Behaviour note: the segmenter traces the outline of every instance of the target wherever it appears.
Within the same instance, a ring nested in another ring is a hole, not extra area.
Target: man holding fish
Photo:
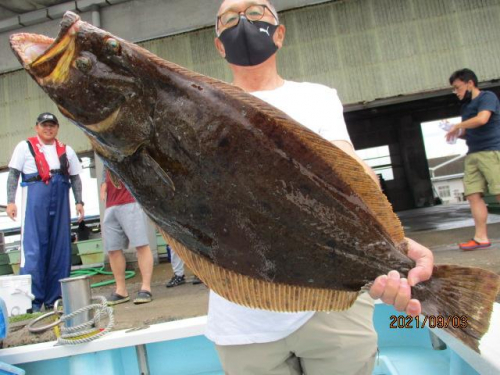
[[[212,291],[210,295],[207,336],[216,343],[221,361],[227,374],[330,374],[334,373],[351,374],[371,374],[377,350],[377,340],[372,321],[373,301],[367,294],[362,294],[348,311],[327,313],[317,312],[283,313],[248,308],[231,302]],[[328,140],[358,161],[374,181],[378,182],[376,175],[355,153],[349,137],[343,117],[343,108],[335,90],[318,84],[298,83],[284,80],[277,72],[276,53],[282,46],[285,38],[285,27],[279,23],[277,12],[271,2],[264,0],[249,1],[241,0],[227,0],[222,2],[217,14],[215,47],[228,62],[233,74],[233,84],[276,107]],[[421,311],[420,302],[411,298],[411,286],[428,279],[432,274],[433,258],[431,251],[409,239],[409,257],[416,260],[416,267],[410,271],[408,279],[402,278],[396,270],[377,278],[370,290],[371,297],[378,298],[411,315],[418,315]]]
[[[158,227],[168,243],[211,290],[207,336],[217,343],[225,370],[231,374],[331,374],[333,370],[347,374],[370,374],[376,352],[376,338],[372,323],[373,302],[362,292],[370,289],[370,295],[412,315],[468,315],[467,328],[448,327],[444,329],[478,352],[481,338],[488,329],[493,303],[500,288],[500,276],[484,269],[451,265],[435,265],[431,251],[405,238],[403,229],[372,173],[354,153],[342,115],[342,106],[335,91],[321,85],[284,81],[276,71],[276,52],[284,42],[285,32],[270,2],[225,0],[218,14],[216,47],[226,57],[235,76],[233,85],[204,76],[162,59],[148,51],[83,22],[77,14],[66,12],[57,39],[31,34],[16,34],[10,37],[12,49],[26,70],[56,103],[61,112],[83,130],[109,169],[116,173]]]

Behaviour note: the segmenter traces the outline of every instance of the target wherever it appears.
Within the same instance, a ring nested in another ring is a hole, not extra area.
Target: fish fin
[[[95,138],[88,134],[86,134],[90,142],[93,149],[102,157],[109,160],[115,160],[111,151],[101,146],[101,145]]]
[[[248,307],[280,312],[321,311],[344,311],[351,307],[359,295],[359,292],[302,287],[262,281],[233,272],[216,265],[204,257],[193,252],[161,230],[160,230],[166,242],[173,248],[176,253],[186,264],[207,286],[218,294],[232,302]]]
[[[432,316],[437,321],[442,319],[446,327],[445,331],[459,339],[475,351],[479,353],[479,341],[488,329],[494,302],[500,288],[500,276],[490,271],[474,267],[466,267],[451,265],[436,265],[432,277],[429,281],[419,284],[412,289],[413,297],[419,299],[422,305],[422,313],[428,317]],[[456,322],[457,318],[464,327],[458,328]]]
[[[174,193],[175,191],[175,186],[173,181],[157,162],[155,160],[147,151],[143,149],[141,152],[142,156],[147,160],[148,166],[149,167],[153,169],[155,175],[159,177]]]
[[[374,282],[375,281],[372,281],[366,284],[362,287],[361,286],[360,292],[369,292],[370,288],[373,286]]]
[[[121,189],[121,186],[120,181],[116,175],[110,170],[108,170],[108,173],[111,181],[114,187],[118,189]]]
[[[137,45],[133,45],[132,48],[138,49],[140,53],[144,54],[157,64],[199,82],[208,84],[222,91],[236,99],[255,108],[267,117],[273,118],[287,133],[287,144],[291,143],[292,137],[303,144],[307,144],[309,149],[314,150],[315,154],[325,161],[341,179],[347,183],[352,190],[368,207],[381,227],[385,230],[395,244],[397,249],[403,253],[408,253],[403,229],[400,221],[394,212],[387,198],[373,180],[365,171],[361,164],[342,150],[309,129],[299,124],[283,112],[264,101],[244,91],[240,88],[210,77],[189,70],[171,62],[166,61]],[[320,176],[326,179],[327,176]]]
[[[93,135],[85,133],[89,140],[94,151],[105,160],[109,160],[115,162],[120,162],[124,158],[119,154],[118,150],[111,146],[107,145],[105,147],[101,145],[100,141],[97,140]]]

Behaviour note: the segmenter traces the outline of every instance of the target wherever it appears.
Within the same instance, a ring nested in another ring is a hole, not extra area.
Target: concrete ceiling
[[[0,20],[6,19],[17,15],[25,13],[63,3],[68,2],[68,0],[0,0]]]

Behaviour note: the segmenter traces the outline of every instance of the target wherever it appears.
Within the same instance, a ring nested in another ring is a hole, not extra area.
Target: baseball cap
[[[56,116],[50,113],[46,112],[39,115],[37,119],[37,124],[43,123],[46,122],[52,122],[58,125],[59,125],[58,118],[57,120]]]

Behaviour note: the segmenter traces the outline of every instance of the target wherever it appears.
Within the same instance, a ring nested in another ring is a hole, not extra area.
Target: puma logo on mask
[[[260,28],[260,32],[266,33],[269,37],[270,36],[269,31],[269,27],[266,28],[268,29]]]

